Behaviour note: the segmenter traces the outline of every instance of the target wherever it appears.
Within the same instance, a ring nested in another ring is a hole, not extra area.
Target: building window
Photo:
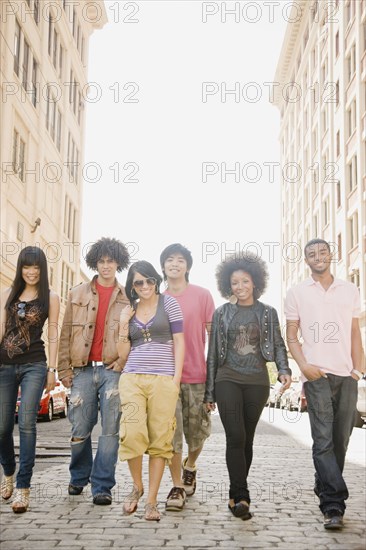
[[[34,0],[33,9],[33,16],[35,21],[38,26],[39,22],[39,0]]]
[[[348,187],[349,193],[352,193],[357,186],[357,155],[354,155],[351,160],[351,161],[348,165]]]
[[[19,76],[20,62],[20,49],[21,33],[21,29],[19,24],[17,20],[16,21],[15,26],[14,47],[14,72],[15,72],[17,76]]]
[[[28,77],[29,57],[29,53],[30,49],[29,45],[25,39],[24,38],[23,47],[23,62],[22,66],[23,70],[22,79],[22,84],[25,90],[27,90],[28,86]]]
[[[351,22],[353,19],[355,15],[355,9],[354,0],[348,0],[348,2],[346,6],[346,26],[348,26]]]
[[[342,202],[341,197],[341,187],[339,179],[336,184],[336,199],[337,209],[341,207]]]
[[[348,81],[346,82],[350,83],[354,76],[356,71],[356,48],[355,43],[351,48],[349,53],[346,59],[346,68]]]
[[[337,237],[337,245],[338,261],[341,261],[342,259],[342,236],[340,232]]]
[[[359,270],[353,270],[351,275],[350,278],[352,283],[359,289],[360,289],[360,277]]]
[[[338,130],[336,134],[336,157],[338,158],[340,155],[340,130]]]
[[[349,225],[350,243],[350,249],[352,249],[358,245],[358,214],[359,213],[355,212],[349,221]]]
[[[57,69],[58,53],[58,34],[55,28],[54,27],[53,36],[53,50],[52,61],[55,68]]]
[[[74,284],[74,274],[70,267],[64,262],[62,264],[61,288],[61,302],[66,303],[68,296],[69,290]]]
[[[74,206],[70,200],[68,196],[65,196],[64,219],[64,233],[71,242],[75,242],[76,224],[76,210]]]
[[[315,214],[313,218],[313,234],[315,238],[318,236],[318,214]]]
[[[19,178],[23,182],[25,182],[25,142],[20,136],[18,131],[14,128],[13,135],[13,142],[12,163],[14,172]]]
[[[348,134],[348,137],[351,137],[356,129],[357,108],[356,104],[356,100],[354,100],[351,104],[349,109],[347,111]]]
[[[62,79],[63,66],[64,50],[61,44],[60,43],[59,51],[59,55],[58,70],[58,74],[60,79]]]
[[[325,107],[322,111],[321,117],[322,123],[322,135],[324,135],[328,129],[328,116],[327,105],[325,105]]]
[[[24,225],[20,222],[18,220],[17,227],[17,240],[21,241],[22,243],[24,236]]]
[[[335,98],[336,106],[337,108],[339,104],[340,90],[339,79],[336,83],[335,89],[335,93],[336,97]]]
[[[339,32],[338,30],[335,36],[335,54],[337,58],[339,54]]]
[[[74,140],[70,132],[69,131],[68,142],[67,165],[69,173],[70,178],[70,182],[78,184],[79,178],[79,160],[80,156]]]
[[[326,227],[329,223],[330,219],[329,210],[329,197],[325,197],[327,198],[323,201],[323,215],[324,227]]]
[[[51,57],[52,47],[52,43],[53,25],[52,17],[51,13],[49,13],[48,28],[48,53]]]
[[[34,57],[33,57],[32,78],[31,100],[35,108],[38,100],[37,80],[38,72],[38,64]]]
[[[57,101],[51,92],[51,88],[52,87],[48,86],[47,91],[47,97],[46,120],[46,127],[49,132],[52,139],[55,143],[58,150],[61,151],[61,144],[62,122],[62,116],[60,111],[56,106]]]

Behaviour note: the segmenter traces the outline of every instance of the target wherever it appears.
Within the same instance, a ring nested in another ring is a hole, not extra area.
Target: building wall
[[[103,0],[76,2],[72,0],[15,0],[1,3],[0,34],[0,91],[1,97],[0,110],[1,216],[1,271],[0,282],[2,289],[12,283],[19,251],[26,245],[39,245],[48,257],[50,282],[52,287],[60,296],[64,305],[69,287],[86,279],[80,270],[80,230],[82,210],[82,173],[85,132],[85,100],[87,89],[88,47],[92,32],[103,27],[107,19]]]
[[[288,260],[283,263],[282,280],[282,294],[284,299],[287,289],[309,275],[303,256],[303,248],[307,241],[316,237],[323,238],[331,243],[334,251],[333,273],[338,277],[354,282],[360,290],[362,308],[361,327],[365,328],[366,256],[366,214],[365,210],[366,188],[366,0],[345,0],[338,2],[297,2],[297,10],[291,17],[295,22],[288,25],[275,78],[276,85],[275,102],[281,113],[281,162],[283,171],[282,188],[282,240]]]

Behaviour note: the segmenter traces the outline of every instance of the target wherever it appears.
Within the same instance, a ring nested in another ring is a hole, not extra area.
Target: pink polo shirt
[[[302,349],[307,362],[320,368],[326,372],[341,376],[349,376],[353,366],[351,355],[351,333],[352,319],[360,317],[360,297],[357,287],[352,283],[336,278],[326,291],[320,283],[310,277],[301,283],[289,289],[285,301],[285,315],[287,320],[300,320],[300,334],[303,340]],[[307,379],[302,376],[303,380]]]
[[[184,325],[185,355],[181,383],[191,384],[206,383],[206,377],[205,345],[206,337],[206,325],[210,323],[215,309],[214,302],[210,292],[206,289],[189,283],[185,289],[181,294],[177,295],[172,294],[167,291],[163,293],[174,297],[178,302],[183,313]]]

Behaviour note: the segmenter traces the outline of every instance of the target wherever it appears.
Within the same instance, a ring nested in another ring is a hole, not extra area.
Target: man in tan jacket
[[[67,387],[71,387],[70,405],[68,417],[72,425],[71,442],[70,482],[68,488],[69,495],[79,495],[90,480],[94,504],[103,505],[111,504],[112,500],[111,491],[115,484],[115,471],[119,438],[120,404],[118,385],[120,375],[123,365],[117,353],[118,326],[121,309],[129,303],[123,287],[117,282],[115,275],[129,265],[129,255],[125,246],[116,239],[103,238],[92,245],[86,257],[87,266],[98,272],[91,282],[81,284],[71,289],[66,307],[60,339],[58,371],[60,380]],[[94,460],[92,452],[91,433],[98,420],[98,411],[100,407],[102,434],[99,438],[97,451]]]

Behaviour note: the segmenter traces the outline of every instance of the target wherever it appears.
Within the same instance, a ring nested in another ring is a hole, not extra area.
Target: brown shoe
[[[29,488],[21,488],[15,490],[15,494],[14,499],[12,504],[12,508],[14,513],[22,513],[26,512],[29,506],[29,502],[30,490]]]
[[[14,482],[13,475],[9,476],[4,476],[1,483],[0,488],[1,497],[5,500],[7,500],[12,496],[13,492],[13,484]]]
[[[181,487],[173,487],[169,493],[166,502],[165,507],[167,511],[182,511],[184,507],[186,500],[186,494],[185,490]]]
[[[196,489],[196,478],[197,468],[188,468],[187,466],[188,456],[182,461],[182,479],[184,488],[187,496],[191,496],[195,493]]]

